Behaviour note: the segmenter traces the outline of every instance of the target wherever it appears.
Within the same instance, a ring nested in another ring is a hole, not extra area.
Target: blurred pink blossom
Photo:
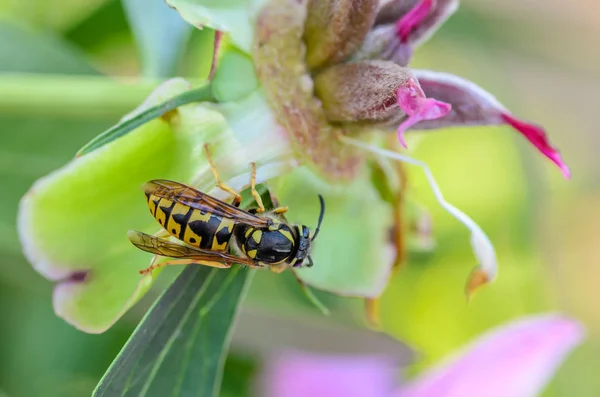
[[[533,397],[540,393],[568,354],[581,342],[584,336],[584,329],[577,321],[558,315],[544,315],[525,318],[499,327],[483,335],[444,363],[427,371],[417,378],[407,383],[400,383],[396,377],[397,370],[393,358],[378,356],[335,356],[311,353],[289,351],[268,362],[262,377],[263,397],[433,397]]]

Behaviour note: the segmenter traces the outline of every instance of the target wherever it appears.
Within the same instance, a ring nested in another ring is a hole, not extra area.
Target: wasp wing
[[[268,227],[270,221],[266,218],[262,218],[257,216],[214,198],[191,187],[180,183],[168,180],[153,180],[142,185],[146,194],[150,194],[189,206],[204,212],[209,212],[221,217],[232,219],[250,226],[261,228]]]
[[[144,251],[157,255],[174,258],[179,258],[192,259],[200,261],[233,263],[251,266],[257,266],[256,262],[248,258],[235,256],[228,253],[208,250],[193,247],[176,243],[154,236],[142,232],[130,230],[128,233],[128,238],[135,246]]]

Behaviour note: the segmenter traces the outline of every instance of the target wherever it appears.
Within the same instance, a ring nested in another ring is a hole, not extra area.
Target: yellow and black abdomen
[[[217,251],[227,251],[234,229],[235,221],[231,219],[225,218],[176,202],[150,194],[146,194],[150,211],[159,224],[172,235],[188,244],[199,248]]]

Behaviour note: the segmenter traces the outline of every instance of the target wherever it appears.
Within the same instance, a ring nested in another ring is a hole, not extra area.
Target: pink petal
[[[570,351],[582,341],[584,333],[583,327],[575,321],[556,315],[548,315],[528,318],[498,328],[480,338],[461,355],[445,365],[428,372],[414,382],[396,393],[394,397],[462,397],[467,396],[490,397],[532,397],[541,392]]]
[[[508,124],[522,134],[543,154],[557,164],[565,177],[569,178],[570,174],[569,170],[556,149],[552,147],[544,131],[541,127],[522,121],[514,116],[493,96],[482,88],[471,82],[450,74],[421,70],[413,70],[413,74],[417,78],[422,89],[426,95],[451,104],[453,109],[442,118],[432,119],[425,119],[414,125],[414,129],[422,130],[444,128],[452,126],[474,126]]]
[[[451,108],[450,104],[431,98],[426,98],[425,94],[417,82],[411,77],[407,82],[407,84],[400,87],[397,92],[397,101],[400,108],[405,112],[408,117],[398,128],[398,138],[402,145],[406,148],[406,143],[404,139],[404,133],[407,129],[421,121],[428,120],[434,120],[443,117],[450,112]]]
[[[289,351],[268,362],[263,374],[263,389],[260,395],[266,397],[371,397],[389,397],[395,387],[395,378],[398,371],[393,360],[379,356],[360,356],[324,355],[315,353],[293,352]]]
[[[569,167],[565,164],[557,150],[553,147],[551,145],[545,133],[544,129],[536,125],[522,121],[508,113],[502,113],[501,118],[508,124],[521,133],[544,155],[559,166],[565,178],[570,179],[570,172]]]
[[[355,59],[374,59],[389,60],[406,67],[411,60],[414,48],[423,43],[433,35],[437,30],[458,8],[458,0],[390,0],[381,7],[375,21],[375,25],[365,39],[363,46],[355,55]]]
[[[396,27],[399,38],[402,43],[407,43],[412,32],[416,27],[422,24],[424,20],[431,10],[434,4],[434,0],[420,0],[411,10],[398,21]]]

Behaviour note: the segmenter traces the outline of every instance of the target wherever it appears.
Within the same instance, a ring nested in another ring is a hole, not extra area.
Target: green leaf
[[[161,104],[151,107],[130,117],[100,134],[78,151],[76,156],[78,157],[91,152],[133,131],[137,128],[175,109],[180,106],[193,102],[210,101],[214,100],[210,86],[205,86],[200,88],[188,91],[181,94],[177,95]]]
[[[122,0],[129,22],[142,56],[143,74],[147,77],[155,78],[172,76],[176,72],[177,66],[190,36],[192,26],[185,22],[178,13],[166,5],[164,0]]]
[[[191,265],[186,268],[156,303],[140,324],[100,382],[93,394],[97,396],[217,396],[219,392],[225,358],[230,339],[232,326],[253,272],[246,268],[236,266],[228,270]]]
[[[229,34],[234,45],[247,53],[251,52],[254,35],[254,28],[252,24],[253,18],[263,4],[265,0],[166,0],[167,4],[177,10],[185,20],[193,26],[202,27],[209,27]]]

